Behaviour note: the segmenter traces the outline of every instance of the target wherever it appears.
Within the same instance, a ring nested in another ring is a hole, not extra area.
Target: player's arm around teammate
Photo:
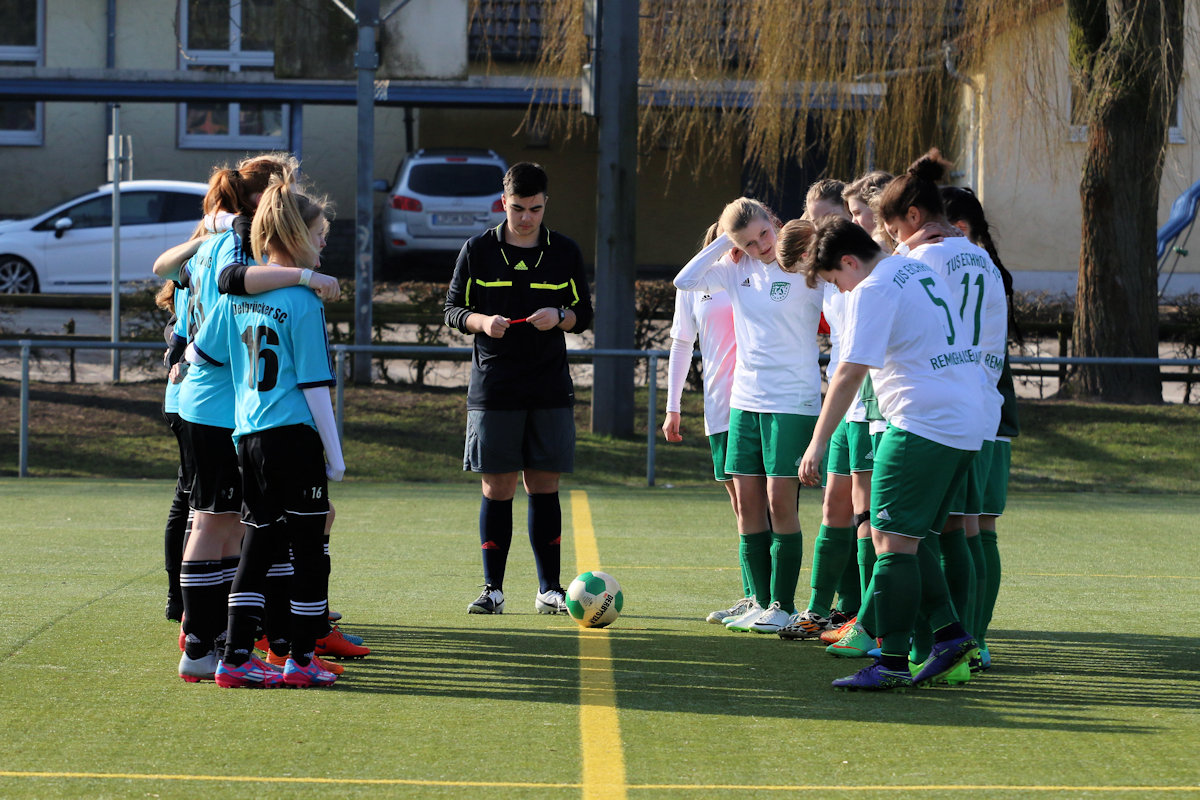
[[[319,300],[307,290],[283,288],[253,297],[224,295],[189,349],[189,359],[230,364],[237,403],[235,436],[243,474],[244,520],[247,530],[241,562],[229,597],[229,640],[215,678],[222,687],[291,685],[301,687],[330,685],[337,678],[315,659],[316,639],[327,630],[327,569],[321,544],[329,506],[327,480],[341,480],[345,467],[327,388],[336,382],[331,370],[324,313]],[[280,179],[267,188],[254,219],[251,238],[257,260],[284,268],[316,267],[326,228],[323,200],[302,193]],[[283,541],[291,546],[295,571],[291,591],[291,651],[281,675],[252,654],[253,640],[264,615],[267,572]]]

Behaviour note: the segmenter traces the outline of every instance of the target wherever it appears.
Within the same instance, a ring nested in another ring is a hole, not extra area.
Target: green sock
[[[790,614],[795,613],[795,593],[802,561],[803,545],[802,532],[791,534],[772,533],[770,551],[772,569],[770,583],[771,590],[770,597],[772,602],[778,602],[783,610]]]
[[[974,578],[974,567],[971,560],[971,554],[966,542],[965,529],[959,528],[941,534],[940,537],[925,537],[940,539],[941,553],[941,565],[952,602],[960,620],[966,625],[970,624],[972,617],[970,602],[970,586]]]
[[[910,663],[922,664],[930,655],[933,643],[933,632],[928,619],[922,614],[918,613],[913,629],[912,641],[908,657]]]
[[[738,557],[743,587],[743,597],[749,597],[753,595],[752,581],[750,571],[745,556],[744,550],[739,541]]]
[[[987,580],[986,563],[982,545],[982,531],[980,534],[966,538],[966,542],[971,554],[974,571],[974,579],[971,585],[971,595],[969,599],[969,604],[972,614],[967,627],[972,634],[982,630],[982,600],[986,592]]]
[[[881,649],[884,654],[902,656],[908,653],[913,625],[918,611],[922,575],[917,555],[894,553],[881,553],[876,559],[872,579],[872,584],[880,602],[872,603],[878,628],[874,633],[882,640]]]
[[[958,620],[941,565],[941,557],[939,537],[935,535],[928,535],[922,540],[917,553],[921,576],[920,587],[920,611],[928,620],[933,630],[937,630]]]
[[[855,537],[855,529],[851,527],[834,527],[821,525],[814,546],[811,579],[811,591],[808,609],[826,618],[830,616],[832,602],[846,565],[849,560]]]
[[[1001,576],[1001,560],[995,531],[985,531],[980,532],[981,547],[986,564],[986,584],[980,595],[980,620],[977,638],[986,637],[987,631],[991,621],[1000,586]]]
[[[858,615],[862,600],[862,587],[860,583],[859,566],[857,562],[857,537],[852,537],[844,568],[838,583],[838,595],[837,610],[849,617]]]
[[[877,627],[874,618],[870,616],[870,608],[873,596],[871,584],[876,557],[873,540],[869,537],[857,539],[857,559],[862,590],[862,600],[859,611],[860,622],[864,628],[873,635]]]
[[[758,533],[741,535],[740,544],[741,559],[748,574],[751,595],[757,598],[759,603],[765,605],[770,595],[770,587],[772,563],[771,556],[771,533],[769,530]]]

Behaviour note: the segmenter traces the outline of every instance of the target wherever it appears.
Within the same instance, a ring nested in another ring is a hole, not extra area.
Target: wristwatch
[[[557,308],[559,319],[559,324],[565,321],[566,313],[565,309],[561,307]]]

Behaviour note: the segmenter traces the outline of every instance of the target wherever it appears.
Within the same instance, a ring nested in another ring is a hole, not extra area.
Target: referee
[[[460,251],[445,303],[445,324],[475,337],[468,393],[464,469],[481,474],[482,494],[479,522],[485,585],[480,596],[467,607],[470,614],[498,614],[504,611],[503,580],[512,537],[512,504],[520,474],[528,497],[528,531],[540,582],[534,605],[538,613],[554,614],[567,611],[560,576],[561,508],[558,494],[560,473],[573,471],[575,438],[573,386],[568,368],[564,332],[581,333],[591,325],[593,312],[579,245],[542,225],[547,199],[547,175],[539,165],[525,162],[513,165],[502,179],[505,222],[468,240]]]

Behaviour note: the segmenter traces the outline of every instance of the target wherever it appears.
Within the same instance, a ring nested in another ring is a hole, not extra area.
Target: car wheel
[[[33,293],[37,291],[38,285],[36,272],[28,262],[16,256],[2,256],[0,260],[0,293],[13,294]]]

